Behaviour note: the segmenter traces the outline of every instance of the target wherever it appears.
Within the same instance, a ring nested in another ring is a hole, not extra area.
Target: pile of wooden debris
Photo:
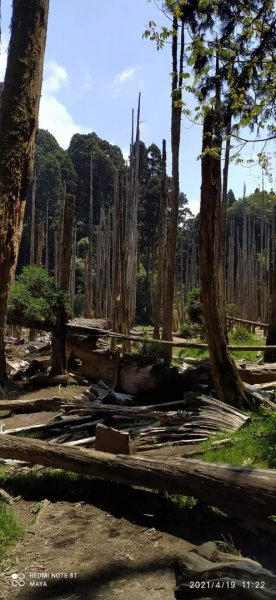
[[[58,443],[74,446],[83,446],[112,452],[129,454],[135,451],[139,452],[169,445],[183,445],[201,442],[221,430],[234,431],[248,421],[248,416],[242,412],[219,401],[213,397],[193,392],[185,392],[181,400],[164,403],[136,406],[136,397],[114,391],[101,381],[96,385],[92,385],[80,395],[69,400],[58,396],[42,399],[1,401],[0,408],[14,412],[35,412],[41,410],[60,410],[57,414],[47,422],[15,428],[8,428],[8,419],[2,427],[5,433],[15,435],[25,433],[31,434],[35,433],[42,439],[54,443]]]

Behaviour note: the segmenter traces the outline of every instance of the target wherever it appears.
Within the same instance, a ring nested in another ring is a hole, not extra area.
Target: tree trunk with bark
[[[205,118],[203,130],[201,198],[200,215],[200,230],[199,234],[202,306],[209,350],[210,354],[212,375],[218,397],[221,401],[239,408],[249,406],[247,395],[236,368],[228,352],[220,310],[218,288],[218,261],[217,244],[220,232],[220,216],[219,212],[221,208],[220,171],[220,160],[213,155],[218,141],[214,135],[215,130],[214,123],[214,112],[209,112]]]
[[[66,341],[66,326],[67,318],[65,302],[66,296],[69,292],[70,284],[71,267],[74,227],[75,205],[75,197],[71,195],[67,194],[65,198],[61,246],[59,255],[60,257],[60,263],[58,273],[58,288],[64,293],[64,297],[60,302],[56,318],[56,324],[52,341],[51,375],[61,375],[66,372],[67,364]]]
[[[156,290],[154,302],[154,326],[153,339],[160,339],[160,326],[163,319],[163,300],[165,292],[164,286],[165,276],[166,243],[167,206],[167,186],[166,163],[166,140],[163,139],[162,146],[162,174],[161,179],[160,202],[159,217],[158,230],[157,275]]]
[[[84,283],[85,285],[85,299],[84,314],[85,318],[93,318],[93,151],[91,148],[90,159],[90,173],[89,196],[89,213],[88,236],[88,249],[86,258],[87,262],[87,271]]]
[[[175,275],[175,264],[177,232],[179,205],[179,158],[181,115],[182,109],[181,105],[182,95],[182,79],[184,52],[184,25],[183,21],[181,26],[180,47],[180,54],[178,63],[178,19],[174,15],[173,22],[173,28],[175,32],[172,42],[172,98],[171,131],[172,163],[172,190],[168,246],[168,260],[166,278],[166,289],[164,299],[163,325],[162,340],[172,340],[173,322],[174,285]],[[168,346],[165,358],[170,362],[172,355],[172,347]]]
[[[32,187],[32,199],[31,220],[31,233],[30,252],[30,264],[32,267],[35,263],[35,212],[36,186],[36,176],[34,173],[34,177]]]
[[[269,324],[268,332],[266,340],[266,345],[276,345],[276,233],[276,208],[274,205],[273,212],[273,234],[274,232],[273,241],[273,264],[272,285],[271,304]],[[276,351],[270,350],[266,350],[264,354],[264,362],[276,362]]]
[[[6,73],[1,101],[0,122],[0,308],[0,382],[4,382],[7,378],[4,346],[4,330],[7,308],[8,297],[12,275],[16,265],[23,224],[26,194],[32,178],[36,135],[38,123],[38,114],[41,91],[44,55],[46,40],[49,0],[14,0],[11,27],[11,36]]]

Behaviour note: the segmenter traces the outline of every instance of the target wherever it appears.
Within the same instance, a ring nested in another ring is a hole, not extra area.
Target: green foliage
[[[9,308],[12,313],[20,314],[24,317],[36,320],[40,322],[49,321],[54,323],[54,313],[62,300],[62,294],[57,290],[54,278],[48,274],[46,270],[38,266],[32,266],[28,267],[24,267],[21,274],[17,276],[16,280],[12,287],[10,297],[10,304]]]
[[[187,293],[187,311],[189,318],[192,323],[196,323],[201,324],[202,322],[202,307],[200,293],[200,288],[193,288],[192,290]]]
[[[236,304],[226,303],[226,315],[234,317],[238,317],[238,308]]]
[[[163,358],[164,349],[164,345],[158,342],[158,340],[146,340],[140,344],[138,349],[137,354],[151,359],[154,360],[159,360]]]
[[[253,336],[247,328],[241,325],[235,326],[235,330],[232,334],[232,338],[234,342],[241,343],[247,343],[251,341]]]
[[[194,330],[190,324],[188,323],[183,323],[180,327],[180,336],[183,338],[192,338],[194,335]]]

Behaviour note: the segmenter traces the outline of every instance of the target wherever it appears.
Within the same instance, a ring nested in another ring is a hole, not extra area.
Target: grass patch
[[[5,502],[0,501],[0,559],[2,559],[6,553],[7,548],[10,544],[23,536],[24,532],[24,528],[20,524],[16,518],[11,508],[4,503]]]
[[[175,347],[173,350],[174,354],[179,356],[179,357],[184,359],[189,357],[190,358],[201,358],[201,359],[205,358],[209,358],[209,353],[207,349],[185,348],[179,348]],[[202,342],[202,340],[198,340],[198,343],[205,343],[207,342]]]
[[[210,462],[225,463],[235,465],[245,465],[263,468],[276,468],[276,412],[272,410],[265,410],[260,414],[253,414],[250,423],[243,426],[241,429],[234,433],[223,432],[202,443],[199,449],[204,450],[204,454],[199,457],[204,461]],[[231,446],[220,447],[212,449],[211,445],[214,440],[218,440],[230,437],[235,443]]]
[[[248,338],[246,341],[238,338],[235,333],[229,333],[229,345],[250,346],[250,345],[255,346],[253,345],[265,346],[265,338],[248,332]],[[254,362],[258,357],[258,352],[254,351],[246,350],[248,351],[234,352],[230,352],[233,359],[239,360],[243,359],[249,362]]]

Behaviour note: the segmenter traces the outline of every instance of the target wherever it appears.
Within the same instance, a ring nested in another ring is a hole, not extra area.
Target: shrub
[[[244,327],[240,325],[238,325],[232,335],[232,339],[236,342],[248,342],[251,340],[252,336],[250,332]]]
[[[192,338],[194,335],[194,330],[192,326],[188,323],[183,323],[180,328],[180,336],[184,338]]]
[[[20,316],[42,322],[47,321],[54,322],[55,312],[61,304],[64,299],[62,293],[57,290],[54,278],[44,269],[38,266],[24,267],[20,275],[18,275],[15,282],[12,286],[9,303],[9,309],[11,314],[15,313]]]
[[[200,288],[194,288],[189,292],[187,294],[187,310],[188,316],[191,322],[194,323],[202,324],[202,308],[200,292]]]

